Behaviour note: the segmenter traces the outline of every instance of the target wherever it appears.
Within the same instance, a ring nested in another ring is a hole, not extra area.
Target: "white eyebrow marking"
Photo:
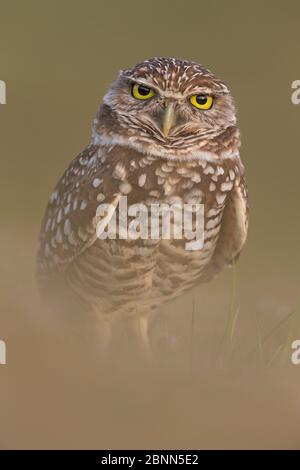
[[[143,79],[131,77],[125,77],[133,83],[144,85],[154,90],[156,93],[165,98],[184,99],[188,96],[195,94],[207,94],[211,95],[216,94],[216,91],[208,87],[194,86],[193,84],[186,88],[184,93],[177,91],[178,92],[168,90],[164,90],[160,88],[158,82],[157,84],[145,78]]]

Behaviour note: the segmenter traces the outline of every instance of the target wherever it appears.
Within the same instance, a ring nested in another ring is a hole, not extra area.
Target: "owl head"
[[[130,69],[122,70],[116,80],[111,86],[104,98],[96,118],[93,129],[94,140],[98,142],[116,143],[135,147],[140,150],[162,155],[173,153],[187,153],[204,147],[208,141],[214,141],[230,128],[235,128],[236,122],[235,109],[232,97],[226,85],[208,70],[198,63],[186,60],[171,58],[153,58],[138,64]]]

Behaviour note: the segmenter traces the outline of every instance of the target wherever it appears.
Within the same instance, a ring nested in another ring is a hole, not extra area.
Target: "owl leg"
[[[131,334],[131,337],[137,346],[143,357],[149,360],[153,359],[153,353],[150,342],[149,333],[149,315],[136,315],[129,318],[128,323],[129,330]]]
[[[103,355],[107,355],[109,351],[111,343],[112,337],[112,327],[110,319],[106,318],[100,318],[100,319],[97,323],[97,338],[99,342],[99,346],[101,354]]]

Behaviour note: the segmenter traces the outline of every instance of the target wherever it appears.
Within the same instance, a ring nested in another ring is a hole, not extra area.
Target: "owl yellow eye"
[[[199,94],[198,95],[194,95],[190,97],[190,101],[192,105],[199,109],[205,110],[209,110],[212,107],[213,103],[213,97],[209,95]]]
[[[137,99],[142,100],[146,100],[150,98],[155,94],[153,90],[147,86],[142,84],[134,84],[132,87],[132,96]]]

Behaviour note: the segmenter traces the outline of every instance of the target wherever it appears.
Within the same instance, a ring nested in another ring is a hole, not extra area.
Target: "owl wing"
[[[246,183],[243,174],[241,174],[239,179],[234,187],[228,195],[228,198],[224,210],[219,238],[212,258],[208,266],[204,272],[201,281],[206,282],[210,280],[218,274],[223,267],[230,265],[237,259],[245,243],[248,229],[248,216],[249,212],[248,199],[248,193]]]
[[[99,146],[89,145],[71,163],[59,181],[49,200],[43,220],[40,235],[40,245],[38,253],[38,277],[41,281],[59,273],[63,273],[72,260],[94,243],[97,238],[96,228],[97,222],[97,208],[102,202],[112,204],[116,196],[110,179],[105,174],[105,166],[101,162]],[[103,147],[101,151],[103,156]]]

